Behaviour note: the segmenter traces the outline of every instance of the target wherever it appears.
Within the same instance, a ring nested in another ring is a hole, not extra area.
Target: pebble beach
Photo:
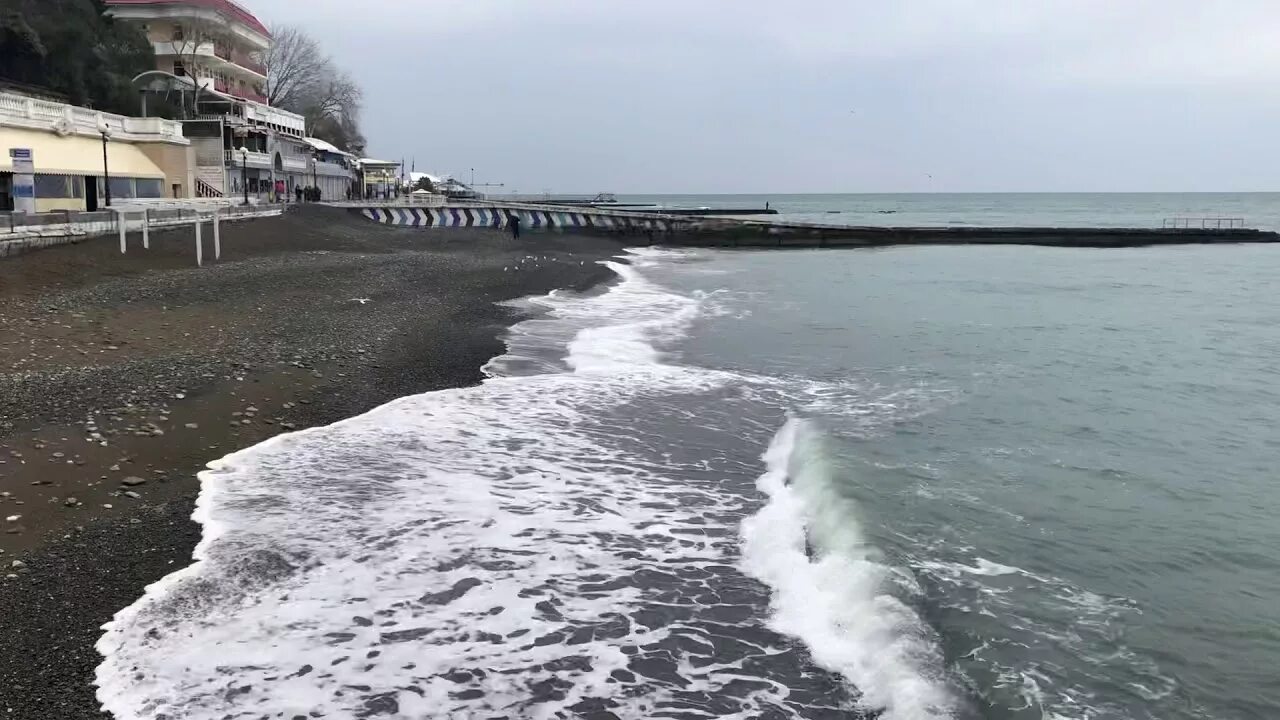
[[[101,659],[94,649],[102,625],[153,582],[188,563],[201,528],[189,520],[200,486],[195,474],[208,462],[276,435],[348,418],[403,395],[479,383],[483,363],[503,350],[502,331],[519,317],[503,301],[563,288],[585,289],[612,276],[599,262],[622,250],[616,241],[572,235],[528,234],[518,242],[492,229],[459,229],[434,233],[377,226],[334,208],[302,207],[283,216],[223,226],[223,261],[195,268],[188,228],[152,234],[152,249],[121,255],[114,237],[102,237],[0,261],[0,635],[6,639],[0,657],[0,718],[105,718],[94,696],[93,671]]]

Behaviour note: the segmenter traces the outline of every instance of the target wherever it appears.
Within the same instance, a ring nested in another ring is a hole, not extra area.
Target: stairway
[[[198,197],[224,197],[224,169],[219,166],[198,166],[196,170],[195,190]]]
[[[224,193],[211,185],[202,178],[196,178],[196,196],[203,198],[212,198],[223,197]]]

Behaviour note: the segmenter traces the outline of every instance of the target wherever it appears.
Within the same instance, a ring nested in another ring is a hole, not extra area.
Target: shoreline
[[[186,234],[157,232],[151,253],[120,257],[111,237],[27,254],[0,264],[0,387],[0,523],[0,631],[8,640],[0,657],[0,718],[107,718],[97,703],[93,681],[101,625],[141,596],[145,586],[188,564],[202,531],[191,519],[204,464],[278,434],[343,420],[402,396],[480,383],[484,364],[505,349],[501,335],[524,315],[502,301],[564,289],[585,290],[613,276],[596,261],[616,256],[625,245],[610,239],[535,233],[516,243],[502,233],[477,229],[427,241],[409,232],[353,221],[344,213],[309,207],[280,218],[248,221],[225,233],[223,262],[200,269],[190,267]]]

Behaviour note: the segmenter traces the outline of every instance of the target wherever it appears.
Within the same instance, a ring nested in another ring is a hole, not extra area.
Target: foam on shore
[[[716,453],[728,440],[714,418],[725,404],[841,395],[853,406],[855,389],[713,371],[668,362],[665,349],[697,319],[704,301],[668,291],[645,279],[643,267],[662,258],[651,251],[612,265],[620,280],[601,294],[556,293],[536,301],[545,313],[512,331],[510,356],[488,365],[489,380],[479,386],[407,397],[337,424],[282,436],[216,461],[204,473],[196,517],[205,531],[192,565],[160,581],[105,626],[97,677],[100,701],[118,718],[493,716],[553,717],[607,710],[625,718],[680,712],[722,717],[803,716],[802,693],[785,682],[811,672],[785,636],[767,630],[769,591],[739,574],[738,520],[759,505],[760,497],[722,482],[728,468],[746,474],[745,461]],[[864,698],[894,709],[911,707],[903,693],[934,688],[920,666],[894,662],[891,673],[858,672],[877,653],[895,651],[896,626],[859,624],[828,626],[840,651],[862,653],[860,661],[836,661],[826,641],[775,618],[771,623],[808,643],[816,661],[858,684]],[[767,514],[780,500],[772,484],[761,483],[770,499],[747,542],[792,538],[797,518]],[[809,582],[848,584],[844,567],[814,565]],[[776,592],[787,589],[761,570]],[[560,342],[562,360],[546,356]]]

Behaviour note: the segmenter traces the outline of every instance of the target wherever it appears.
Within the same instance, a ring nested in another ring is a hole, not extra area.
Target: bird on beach
[[[348,301],[351,302],[357,302],[362,305],[371,302],[371,299],[367,298],[353,298]]]

